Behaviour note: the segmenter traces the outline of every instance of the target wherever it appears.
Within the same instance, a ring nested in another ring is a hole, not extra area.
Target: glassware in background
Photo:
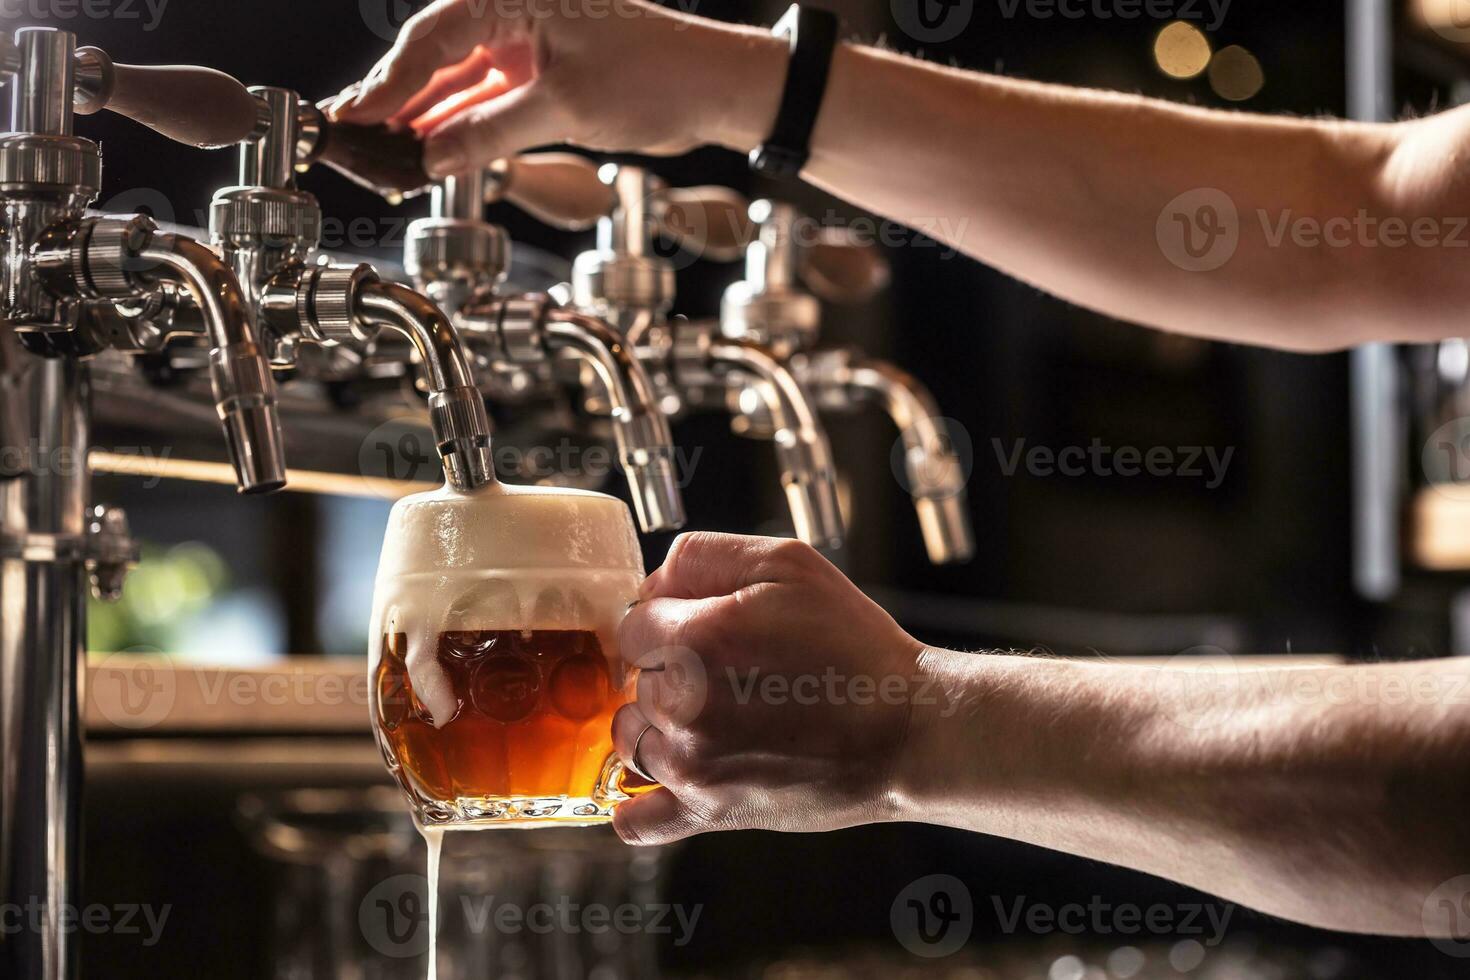
[[[535,833],[447,834],[440,880],[439,980],[483,980],[500,976],[532,980],[657,978],[659,943],[668,939],[669,916],[659,912],[662,849],[628,848],[607,828],[546,827]],[[422,980],[427,971],[428,923],[423,843],[396,791],[385,787],[362,790],[300,790],[242,797],[237,810],[255,848],[278,866],[280,884],[272,900],[270,943],[273,980]],[[628,910],[632,929],[615,926],[620,909]]]

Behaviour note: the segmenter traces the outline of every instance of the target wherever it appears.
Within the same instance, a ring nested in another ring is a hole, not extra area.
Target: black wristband
[[[775,123],[769,137],[749,154],[750,167],[758,173],[775,178],[791,178],[798,175],[809,157],[809,142],[825,92],[832,58],[838,35],[838,18],[829,11],[793,4],[779,20],[771,32],[776,36],[790,38],[790,54],[787,73]]]

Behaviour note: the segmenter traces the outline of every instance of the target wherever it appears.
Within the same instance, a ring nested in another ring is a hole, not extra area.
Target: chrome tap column
[[[132,338],[114,331],[117,304],[157,301],[165,279],[189,290],[203,313],[215,398],[242,491],[275,489],[285,481],[273,387],[236,279],[207,249],[183,237],[157,235],[146,218],[86,217],[83,210],[100,188],[101,156],[97,144],[72,135],[73,112],[117,108],[169,135],[207,138],[218,117],[205,105],[197,128],[186,113],[154,112],[215,77],[204,69],[167,69],[177,87],[160,86],[158,70],[116,66],[97,49],[77,50],[71,33],[33,27],[0,39],[0,81],[10,77],[13,131],[0,135],[0,408],[3,413],[0,474],[0,889],[0,902],[21,912],[21,929],[0,936],[0,975],[31,980],[68,980],[79,975],[76,953],[82,768],[80,710],[86,583],[90,578],[99,597],[116,598],[136,553],[121,511],[90,507],[87,463],[90,403],[86,359],[109,348],[133,349]]]
[[[32,359],[19,390],[28,421],[27,444],[19,448],[26,458],[24,476],[0,481],[0,724],[3,728],[1,804],[3,808],[3,902],[22,910],[21,930],[0,940],[0,972],[7,976],[57,980],[77,976],[74,929],[63,929],[63,916],[75,916],[80,880],[82,746],[79,708],[85,622],[87,392],[86,367],[69,358]]]

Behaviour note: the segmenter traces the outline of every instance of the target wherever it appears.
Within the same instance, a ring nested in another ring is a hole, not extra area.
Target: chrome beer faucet
[[[0,78],[11,86],[11,126],[0,137],[0,407],[3,461],[0,465],[0,810],[0,899],[9,907],[39,908],[39,923],[0,938],[0,975],[59,980],[77,976],[75,912],[78,905],[82,751],[80,701],[85,631],[85,581],[100,597],[115,598],[137,553],[122,512],[89,502],[90,357],[108,350],[134,351],[165,338],[134,336],[120,310],[131,305],[152,306],[165,294],[188,295],[199,312],[194,324],[179,330],[209,343],[208,373],[240,491],[270,491],[286,479],[274,389],[252,312],[232,271],[204,246],[183,236],[162,233],[146,217],[90,215],[84,210],[100,189],[102,155],[97,143],[73,135],[74,114],[113,109],[178,140],[207,136],[212,123],[189,99],[214,88],[214,73],[194,68],[152,69],[118,65],[96,48],[77,49],[74,34],[54,29],[28,28],[0,37]]]
[[[321,238],[322,212],[314,196],[295,187],[296,168],[309,160],[318,115],[291,90],[263,87],[246,90],[239,89],[253,104],[254,119],[248,132],[241,134],[239,184],[216,192],[210,208],[210,232],[215,245],[239,277],[249,306],[258,311],[273,367],[295,366],[305,344],[364,353],[376,344],[381,330],[391,330],[407,339],[421,366],[434,440],[450,485],[469,490],[493,481],[489,420],[465,347],[452,323],[432,300],[403,285],[381,279],[369,264],[339,265],[313,259]]]
[[[621,335],[599,318],[565,308],[546,295],[500,296],[497,291],[509,266],[511,243],[504,229],[483,219],[486,203],[506,199],[545,223],[568,230],[590,227],[609,207],[610,197],[593,164],[579,156],[547,153],[500,161],[488,169],[450,176],[432,188],[432,214],[411,224],[405,242],[405,268],[421,289],[441,303],[489,373],[505,388],[523,394],[538,388],[555,387],[565,373],[555,369],[567,360],[577,369],[570,379],[590,395],[592,405],[604,403],[640,526],[645,531],[673,530],[685,524],[685,514],[674,466],[675,453],[671,432],[652,381]]]
[[[790,205],[761,200],[752,203],[749,215],[755,229],[746,251],[746,277],[728,287],[721,304],[720,331],[724,337],[762,343],[786,364],[826,411],[845,412],[865,404],[877,404],[896,424],[903,442],[905,475],[930,560],[936,564],[963,562],[974,556],[974,540],[966,503],[964,468],[945,430],[932,396],[915,378],[891,364],[870,357],[855,348],[817,349],[822,309],[817,296],[803,286],[803,281],[833,300],[850,302],[872,294],[886,282],[888,268],[874,250],[833,229],[804,229],[798,212]],[[759,411],[746,411],[745,425],[757,432],[778,428],[775,420],[762,418]]]
[[[668,317],[674,298],[675,265],[653,249],[655,235],[676,239],[714,259],[738,258],[749,236],[743,200],[725,188],[667,188],[658,178],[639,167],[606,165],[601,174],[614,193],[613,207],[598,223],[597,247],[578,256],[573,268],[572,304],[613,324],[648,365],[663,402],[674,411],[709,404],[708,391],[728,395],[731,404],[749,401],[759,406],[770,423],[784,489],[798,537],[818,547],[839,548],[844,531],[830,446],[810,393],[780,358],[757,340],[720,336],[718,325]]]

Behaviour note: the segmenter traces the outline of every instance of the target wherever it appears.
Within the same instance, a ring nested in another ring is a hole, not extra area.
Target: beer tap
[[[102,158],[99,144],[73,134],[74,114],[111,109],[188,143],[209,135],[214,122],[203,94],[214,92],[218,79],[205,69],[118,66],[96,48],[77,49],[75,35],[56,29],[26,28],[0,38],[0,76],[11,88],[11,130],[0,135],[0,434],[6,439],[0,484],[0,678],[0,898],[7,906],[39,908],[39,921],[0,942],[0,975],[63,980],[77,976],[74,912],[78,906],[82,757],[80,694],[86,606],[83,588],[89,578],[98,597],[115,598],[137,553],[122,511],[89,505],[90,358],[108,349],[137,350],[141,341],[124,328],[121,307],[154,305],[164,293],[187,294],[198,309],[198,334],[207,339],[213,397],[241,492],[263,492],[283,486],[285,471],[274,389],[251,310],[232,271],[206,247],[183,236],[161,233],[146,217],[89,215],[85,210],[100,188]]]
[[[818,547],[839,548],[844,532],[830,447],[810,394],[778,356],[756,340],[721,337],[717,324],[668,318],[674,297],[674,263],[656,253],[653,241],[660,234],[699,249],[707,258],[738,258],[750,234],[743,201],[731,191],[718,187],[671,189],[641,167],[606,165],[601,177],[613,190],[613,208],[598,221],[597,247],[578,256],[573,267],[572,304],[613,324],[647,363],[666,404],[673,410],[705,404],[710,390],[759,404],[771,424],[782,482],[798,537]]]
[[[675,471],[672,435],[652,382],[622,336],[598,318],[566,308],[544,295],[499,296],[497,290],[509,265],[511,244],[504,229],[483,219],[484,205],[504,199],[544,222],[569,231],[589,227],[610,207],[610,195],[591,162],[572,154],[544,153],[500,161],[489,168],[450,176],[432,189],[431,216],[414,221],[407,232],[404,265],[419,287],[442,304],[468,342],[495,374],[517,391],[555,384],[557,360],[568,359],[579,369],[574,378],[595,404],[605,403],[639,524],[647,532],[681,527],[686,519]]]
[[[391,330],[406,338],[422,368],[434,440],[450,485],[466,491],[493,481],[489,419],[464,346],[452,323],[430,299],[405,286],[381,279],[369,264],[345,265],[311,261],[321,236],[322,214],[315,197],[296,188],[295,175],[303,149],[312,139],[316,111],[287,89],[260,87],[249,90],[234,85],[254,106],[253,124],[240,141],[239,185],[217,191],[210,208],[210,229],[214,243],[239,277],[248,303],[260,312],[272,365],[285,368],[296,363],[304,343],[364,353],[376,344],[380,330]],[[244,112],[231,135],[242,135]]]
[[[887,282],[887,267],[875,250],[833,229],[812,229],[805,235],[797,210],[788,204],[754,201],[749,212],[755,231],[746,250],[746,276],[729,287],[721,301],[721,336],[763,344],[786,363],[826,411],[849,411],[862,404],[876,404],[891,417],[901,434],[905,475],[930,560],[936,564],[964,562],[974,555],[974,540],[966,504],[964,469],[944,429],[932,396],[915,378],[891,364],[870,357],[855,348],[816,349],[821,319],[821,303],[803,282],[829,300],[849,302],[869,296]],[[777,422],[747,410],[743,424],[755,433],[775,428]]]

